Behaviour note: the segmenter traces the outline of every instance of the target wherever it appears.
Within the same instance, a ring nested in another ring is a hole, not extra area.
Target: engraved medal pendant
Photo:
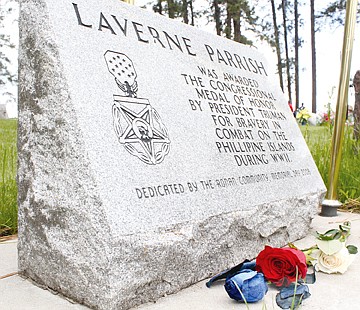
[[[127,96],[114,95],[114,104],[112,110],[114,129],[119,141],[129,153],[137,157],[146,164],[155,165],[161,163],[170,150],[170,142],[167,130],[158,113],[150,104],[148,99],[140,98],[136,98],[138,88],[136,80],[137,75],[132,62],[126,55],[111,51],[107,51],[104,56],[106,60],[109,71],[114,77],[118,86]]]

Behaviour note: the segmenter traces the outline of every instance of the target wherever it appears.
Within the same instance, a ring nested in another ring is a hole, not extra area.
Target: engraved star
[[[138,113],[135,112],[122,105],[120,111],[124,117],[128,125],[124,132],[120,138],[120,143],[139,143],[147,154],[151,159],[154,164],[156,163],[155,152],[155,143],[171,143],[167,137],[163,132],[154,127],[153,113],[150,105],[146,105],[146,107]]]

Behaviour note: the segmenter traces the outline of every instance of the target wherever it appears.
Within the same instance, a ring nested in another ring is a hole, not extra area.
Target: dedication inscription
[[[273,66],[256,50],[128,5],[117,0],[100,1],[90,0],[22,0],[20,14],[19,127],[18,134],[19,156],[18,180],[19,194],[19,268],[22,273],[43,285],[96,309],[126,309],[177,291],[247,258],[252,259],[265,245],[280,246],[306,235],[325,188],[305,142],[274,76],[270,73]]]

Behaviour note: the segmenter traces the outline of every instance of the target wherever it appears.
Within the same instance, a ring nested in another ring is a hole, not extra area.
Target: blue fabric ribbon
[[[251,262],[248,260],[246,260],[241,263],[218,274],[211,278],[206,284],[206,285],[209,289],[213,283],[221,279],[225,279],[234,275],[238,272],[244,269],[248,269],[255,270],[256,263],[254,262],[256,261]]]
[[[282,288],[280,292],[276,295],[276,302],[278,306],[282,309],[287,309],[291,308],[292,305],[294,305],[294,309],[297,309],[300,305],[302,301],[302,300],[306,299],[311,296],[309,289],[307,285],[298,283],[299,284],[292,283],[290,286]],[[296,286],[296,293],[295,290],[295,284]]]

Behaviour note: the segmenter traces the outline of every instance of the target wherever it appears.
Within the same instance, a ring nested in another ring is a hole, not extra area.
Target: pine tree
[[[271,0],[272,13],[273,25],[274,32],[275,46],[277,57],[277,67],[279,76],[280,86],[283,91],[284,91],[283,73],[282,66],[281,51],[279,35],[279,31],[277,23],[277,16],[276,12],[275,1]]]
[[[330,21],[330,24],[335,26],[340,25],[344,25],[345,17],[346,4],[347,0],[336,0],[338,1],[331,2],[326,8],[321,11],[317,17],[320,19]],[[360,4],[358,4],[358,7],[357,22],[360,22]]]
[[[212,0],[211,4],[212,16],[211,20],[215,21],[216,33],[219,35],[223,35],[227,38],[244,44],[252,45],[252,41],[246,34],[250,31],[256,35],[258,35],[257,23],[258,19],[256,15],[255,8],[249,4],[249,1],[245,0]]]
[[[12,43],[10,39],[10,35],[4,33],[4,29],[5,27],[4,23],[5,19],[8,14],[12,13],[13,10],[12,5],[18,5],[16,1],[6,1],[4,6],[0,6],[0,87],[1,91],[0,95],[6,95],[14,99],[14,94],[11,93],[5,90],[5,84],[13,84],[17,83],[17,74],[11,71],[10,68],[11,63],[10,59],[8,55],[10,51],[16,48],[15,44]]]
[[[289,47],[288,40],[287,11],[287,2],[286,0],[282,0],[281,6],[283,15],[283,26],[284,32],[285,52],[286,57],[285,60],[287,78],[287,82],[288,98],[291,103],[292,101],[292,96],[291,83],[292,77],[291,79],[290,69],[291,63],[290,65]]]
[[[298,0],[294,0],[294,11],[295,31],[294,45],[295,53],[295,103],[295,107],[298,108],[300,107],[299,98],[299,83],[300,85],[299,76],[299,44],[300,46],[299,37],[299,21],[298,4]]]

